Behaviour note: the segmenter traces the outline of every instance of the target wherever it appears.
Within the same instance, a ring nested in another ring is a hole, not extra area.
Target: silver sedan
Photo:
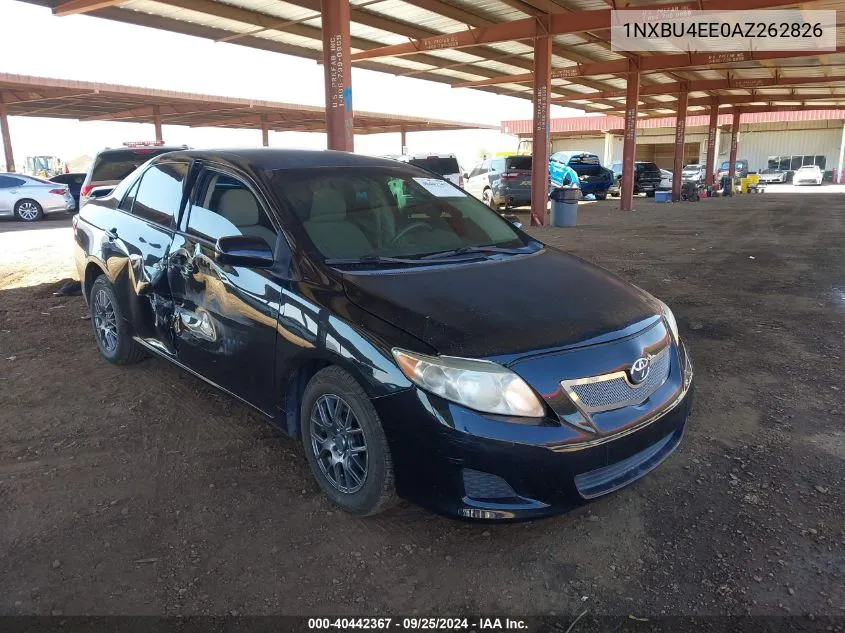
[[[13,217],[19,220],[29,222],[36,221],[49,214],[63,212],[72,212],[77,208],[67,186],[29,176],[13,173],[0,173],[0,217]]]

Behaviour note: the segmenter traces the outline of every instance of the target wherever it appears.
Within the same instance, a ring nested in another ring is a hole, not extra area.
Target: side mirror
[[[272,247],[261,237],[245,235],[224,236],[217,240],[215,248],[215,258],[219,263],[227,265],[262,268],[271,267],[274,263],[274,255]]]
[[[462,176],[464,179],[468,179],[469,177],[469,172],[465,171],[463,173],[462,171]]]

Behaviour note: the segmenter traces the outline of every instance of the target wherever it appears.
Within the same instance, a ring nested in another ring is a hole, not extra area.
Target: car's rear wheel
[[[88,301],[91,313],[91,322],[94,330],[96,342],[103,357],[110,362],[117,364],[130,364],[140,361],[146,355],[142,347],[132,339],[127,321],[123,317],[112,286],[104,275],[100,275],[93,283]]]
[[[601,201],[606,199],[608,194],[605,192],[606,193],[596,194],[595,195],[596,199]]]
[[[391,455],[379,417],[366,394],[354,378],[340,367],[331,366],[316,373],[306,387],[301,406],[301,436],[309,465],[322,490],[334,503],[350,513],[361,515],[373,515],[389,507],[395,499],[393,468]]]
[[[495,210],[496,206],[493,201],[492,193],[491,189],[488,188],[483,191],[482,196],[482,202],[490,208]]]
[[[43,216],[43,209],[39,203],[30,199],[24,199],[17,202],[14,209],[15,216],[21,221],[30,222],[40,220]]]

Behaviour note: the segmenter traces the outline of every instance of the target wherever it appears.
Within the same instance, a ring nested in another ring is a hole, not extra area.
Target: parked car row
[[[73,211],[77,208],[68,186],[39,178],[15,173],[0,173],[0,217],[13,217],[18,220],[28,222],[37,221],[50,214]]]

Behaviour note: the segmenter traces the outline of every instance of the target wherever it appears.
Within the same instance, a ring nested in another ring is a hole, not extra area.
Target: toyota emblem
[[[629,380],[634,385],[639,385],[645,381],[650,371],[650,359],[647,357],[641,357],[633,363],[628,373]]]

